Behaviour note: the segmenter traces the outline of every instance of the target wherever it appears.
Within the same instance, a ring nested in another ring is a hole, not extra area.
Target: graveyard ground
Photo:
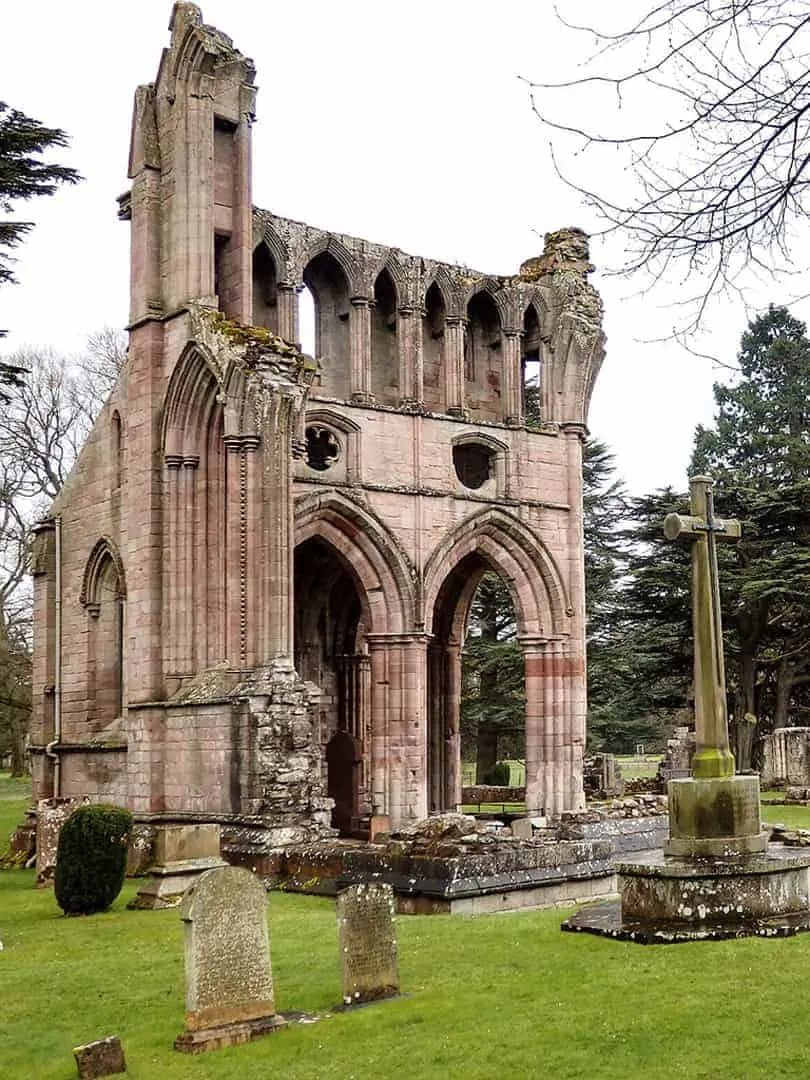
[[[403,998],[289,1029],[249,1045],[191,1058],[173,1052],[171,1043],[183,1026],[183,927],[176,911],[130,912],[124,907],[138,886],[129,881],[110,912],[88,918],[61,918],[51,892],[33,889],[33,871],[0,871],[0,988],[4,1016],[0,1029],[0,1072],[11,1077],[68,1080],[75,1076],[71,1046],[113,1033],[123,1039],[131,1080],[230,1080],[281,1075],[293,1080],[406,1077],[489,1080],[501,1074],[517,1078],[549,1075],[571,1080],[644,1080],[661,1075],[698,1080],[795,1080],[806,1075],[806,1032],[801,987],[810,961],[810,937],[646,947],[559,932],[563,910],[482,917],[398,917]],[[340,996],[334,904],[325,899],[272,893],[268,905],[278,1008],[324,1015]],[[5,839],[26,804],[7,782],[0,789],[0,837]]]

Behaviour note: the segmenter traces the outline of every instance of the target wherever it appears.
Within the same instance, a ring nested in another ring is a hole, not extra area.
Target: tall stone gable
[[[459,718],[461,651],[470,604],[483,572],[496,570],[512,592],[525,664],[528,809],[551,814],[581,806],[585,705],[584,593],[581,460],[588,403],[603,354],[600,299],[589,283],[588,239],[576,228],[549,233],[543,253],[506,278],[487,275],[286,219],[252,206],[250,158],[255,94],[253,64],[190,3],[176,3],[156,81],[136,90],[129,169],[132,188],[120,201],[120,215],[131,227],[131,304],[128,361],[64,488],[35,536],[35,715],[32,731],[36,795],[110,800],[128,805],[144,821],[218,820],[233,844],[260,847],[316,837],[333,828],[361,836],[375,814],[399,824],[460,801]],[[305,288],[315,304],[316,360],[301,354],[298,309]]]

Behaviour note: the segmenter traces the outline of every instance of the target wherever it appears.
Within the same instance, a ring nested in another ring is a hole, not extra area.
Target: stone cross
[[[740,522],[732,519],[719,519],[714,516],[713,495],[713,480],[705,475],[689,478],[691,515],[668,514],[664,522],[664,533],[671,540],[681,537],[692,541],[692,609],[693,613],[696,750],[692,763],[692,775],[698,779],[710,779],[734,776],[734,759],[729,747],[729,742],[717,555],[717,540],[738,540],[741,534]]]

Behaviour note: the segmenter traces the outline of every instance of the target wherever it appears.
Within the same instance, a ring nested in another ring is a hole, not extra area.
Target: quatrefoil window
[[[319,471],[326,471],[339,459],[341,447],[339,440],[333,431],[326,427],[313,425],[306,428],[305,435],[307,451],[307,463],[310,468]]]

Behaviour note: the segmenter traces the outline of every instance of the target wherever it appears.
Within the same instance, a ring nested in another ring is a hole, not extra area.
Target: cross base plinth
[[[730,858],[764,852],[767,844],[767,834],[762,832],[760,819],[759,778],[755,776],[733,776],[709,780],[690,778],[669,781],[668,788],[670,827],[670,838],[664,845],[664,854],[684,858]]]

